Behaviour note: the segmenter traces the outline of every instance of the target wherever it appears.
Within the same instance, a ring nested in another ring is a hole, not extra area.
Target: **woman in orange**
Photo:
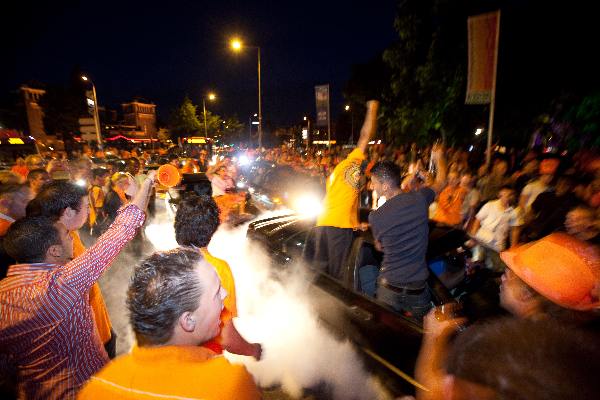
[[[103,210],[106,215],[105,225],[108,227],[115,218],[120,207],[130,202],[125,193],[129,186],[129,179],[127,174],[123,172],[117,172],[111,176],[111,186],[105,198],[103,206]]]

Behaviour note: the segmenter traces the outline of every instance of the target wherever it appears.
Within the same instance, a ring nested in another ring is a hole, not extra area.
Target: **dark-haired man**
[[[219,334],[220,326],[220,314],[223,307],[223,299],[227,296],[214,269],[195,248],[179,248],[174,250],[153,254],[136,267],[128,290],[127,301],[131,323],[138,343],[129,354],[120,356],[91,378],[79,395],[79,399],[98,399],[113,398],[144,399],[155,398],[219,400],[224,399],[250,400],[261,398],[260,393],[250,375],[243,366],[230,364],[225,358],[202,345]]]
[[[55,181],[44,186],[42,190],[28,205],[28,216],[43,215],[49,217],[65,226],[72,238],[73,246],[73,257],[80,257],[86,250],[78,231],[86,221],[90,210],[88,193],[86,189],[76,184],[66,181]],[[89,294],[90,305],[92,309],[96,328],[109,357],[113,359],[116,355],[116,335],[112,329],[108,312],[101,292],[100,285],[96,282],[92,287]]]
[[[48,173],[45,169],[35,169],[28,172],[27,179],[27,183],[31,190],[34,196],[38,193],[43,185],[51,181],[50,175]]]
[[[154,175],[144,185],[130,204],[122,208],[112,226],[98,239],[97,243],[77,258],[73,259],[73,240],[66,226],[55,219],[42,215],[26,217],[14,223],[9,229],[4,243],[7,253],[19,263],[10,267],[6,278],[0,282],[0,353],[18,373],[19,392],[23,398],[72,398],[83,383],[109,361],[108,357],[95,327],[93,314],[89,304],[89,291],[123,248],[133,237],[145,218],[144,211],[153,181]]]
[[[478,244],[474,258],[480,261],[485,260],[486,267],[497,272],[503,272],[505,267],[499,257],[499,253],[507,248],[507,242],[510,236],[510,246],[517,246],[521,229],[524,222],[521,210],[515,207],[516,200],[514,189],[510,186],[503,186],[499,189],[497,200],[488,201],[479,211],[475,217],[474,223],[471,229],[471,233]]]
[[[369,223],[378,248],[384,254],[377,284],[377,298],[397,310],[421,320],[431,306],[429,289],[426,282],[429,275],[426,262],[426,254],[429,236],[428,217],[428,210],[436,195],[442,189],[446,179],[446,164],[442,147],[437,147],[431,152],[438,172],[433,183],[415,191],[403,192],[401,188],[400,168],[391,161],[378,162],[371,170],[371,180],[373,189],[381,196],[386,197],[386,202],[369,215]]]
[[[451,342],[451,338],[456,328],[463,321],[454,319],[448,319],[442,314],[433,312],[425,319],[425,335],[416,369],[416,377],[427,390],[417,390],[417,400],[513,400],[517,399],[544,400],[596,399],[600,390],[597,372],[600,368],[600,349],[596,336],[545,320],[534,321],[505,318],[469,327]]]
[[[14,221],[25,216],[26,207],[32,197],[31,191],[27,185],[17,184],[0,184],[0,236],[3,236]]]
[[[259,343],[249,343],[240,336],[232,322],[233,318],[237,316],[236,292],[233,275],[227,262],[211,255],[208,251],[207,247],[212,237],[218,228],[219,224],[219,209],[213,198],[208,196],[190,195],[179,204],[175,219],[175,235],[177,243],[182,246],[190,246],[198,250],[207,262],[214,267],[227,294],[221,314],[222,334],[218,335],[203,345],[220,354],[224,349],[232,353],[251,356],[260,360],[262,349]]]

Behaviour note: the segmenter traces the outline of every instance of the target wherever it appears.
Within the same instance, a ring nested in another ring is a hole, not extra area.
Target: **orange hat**
[[[542,161],[541,162],[539,168],[539,173],[543,175],[544,174],[551,174],[549,175],[555,174],[556,171],[558,167],[560,161],[558,159],[554,158],[549,158]]]
[[[178,170],[175,166],[168,164],[160,166],[157,172],[157,178],[159,183],[164,186],[169,188],[178,185],[181,179],[181,176]]]
[[[500,257],[517,276],[536,291],[553,302],[563,307],[578,310],[589,310],[600,307],[597,290],[600,283],[600,255],[595,247],[563,233],[554,233],[539,240],[501,253]]]

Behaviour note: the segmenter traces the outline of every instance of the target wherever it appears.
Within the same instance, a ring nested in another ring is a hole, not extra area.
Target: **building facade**
[[[25,107],[28,127],[28,135],[34,137],[37,141],[41,141],[44,143],[48,142],[48,137],[44,129],[43,117],[44,115],[43,111],[39,104],[41,97],[45,94],[45,90],[32,88],[22,85],[20,89],[22,94]]]
[[[156,137],[157,130],[156,123],[156,105],[148,103],[144,103],[137,101],[133,101],[131,102],[122,104],[124,125],[131,125],[137,127],[138,130],[144,132],[146,137]]]

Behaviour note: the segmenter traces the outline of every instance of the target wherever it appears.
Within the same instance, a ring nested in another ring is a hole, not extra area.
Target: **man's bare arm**
[[[376,130],[377,122],[377,117],[379,105],[379,102],[375,100],[369,100],[366,105],[366,113],[364,122],[360,132],[360,136],[356,148],[360,149],[364,153],[366,152],[368,144],[371,139],[374,135]]]
[[[445,155],[443,146],[438,145],[434,147],[432,153],[433,161],[437,168],[437,172],[434,183],[430,186],[435,192],[439,194],[443,189],[446,183],[447,171],[447,167]]]

